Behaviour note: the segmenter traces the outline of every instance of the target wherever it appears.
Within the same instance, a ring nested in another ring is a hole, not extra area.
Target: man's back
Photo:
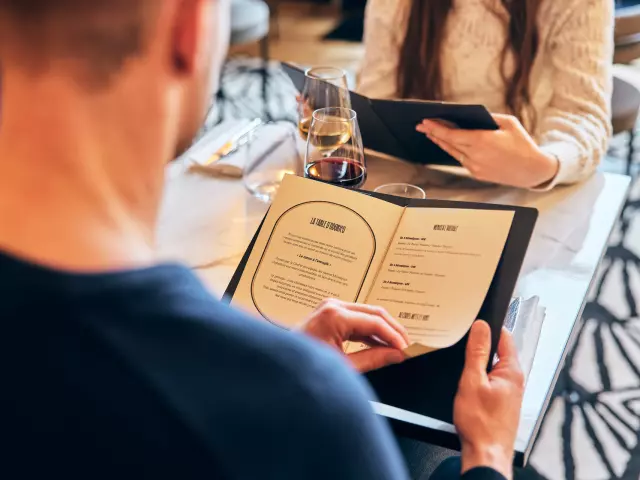
[[[160,266],[138,271],[97,275],[71,275],[40,268],[0,254],[0,287],[4,293],[0,309],[3,328],[1,347],[4,407],[0,424],[10,447],[4,454],[2,478],[25,478],[45,474],[61,478],[404,478],[404,468],[386,427],[371,414],[365,398],[369,392],[334,353],[296,335],[248,318],[214,301],[187,270],[177,266]]]

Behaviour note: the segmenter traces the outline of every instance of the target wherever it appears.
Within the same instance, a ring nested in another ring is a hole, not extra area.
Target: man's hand
[[[518,362],[516,347],[511,336],[507,330],[503,329],[498,347],[499,361],[488,375],[486,370],[489,360],[491,341],[491,332],[487,322],[476,321],[472,327],[468,342],[465,365],[454,404],[454,422],[461,439],[462,449],[462,473],[475,467],[484,466],[494,468],[508,479],[512,478],[512,461],[524,390],[524,377]]]
[[[383,308],[366,305],[349,303],[333,299],[323,301],[320,305],[299,328],[299,330],[343,352],[343,342],[348,341],[362,342],[370,346],[369,349],[348,355],[349,359],[356,369],[362,372],[378,369],[384,366],[403,362],[406,358],[402,350],[408,346],[408,336],[403,326],[398,322]]]
[[[523,188],[539,187],[552,180],[558,172],[559,162],[555,157],[546,155],[536,144],[517,118],[513,116],[494,114],[493,118],[499,126],[499,130],[466,130],[453,128],[439,121],[425,120],[415,128],[418,131],[425,134],[428,138],[462,164],[478,180]]]

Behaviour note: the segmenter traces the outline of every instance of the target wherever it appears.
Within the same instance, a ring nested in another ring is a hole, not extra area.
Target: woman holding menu
[[[496,131],[466,131],[426,120],[416,128],[462,163],[477,179],[524,188],[550,189],[556,185],[581,181],[592,173],[605,153],[610,135],[610,103],[612,84],[613,22],[613,1],[606,0],[369,0],[365,22],[366,54],[359,81],[359,92],[374,98],[407,98],[483,104],[492,112],[500,129]]]

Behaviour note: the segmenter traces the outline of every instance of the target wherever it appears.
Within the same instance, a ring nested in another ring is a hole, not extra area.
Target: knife
[[[256,118],[244,127],[239,130],[223,145],[204,162],[200,165],[206,167],[220,160],[235,151],[238,147],[241,140],[247,136],[262,124],[262,119]]]

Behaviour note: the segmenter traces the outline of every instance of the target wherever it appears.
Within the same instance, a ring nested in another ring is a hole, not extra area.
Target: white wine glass
[[[337,107],[330,107],[317,110],[313,112],[311,125],[308,132],[307,149],[305,160],[305,177],[326,183],[353,189],[359,188],[366,181],[366,165],[361,135],[358,125],[356,112],[350,109]]]
[[[351,108],[350,94],[348,89],[347,78],[345,71],[341,69],[332,67],[314,67],[305,71],[305,83],[301,94],[298,99],[298,127],[301,136],[305,141],[312,121],[312,114],[315,110],[323,108],[332,107]]]

